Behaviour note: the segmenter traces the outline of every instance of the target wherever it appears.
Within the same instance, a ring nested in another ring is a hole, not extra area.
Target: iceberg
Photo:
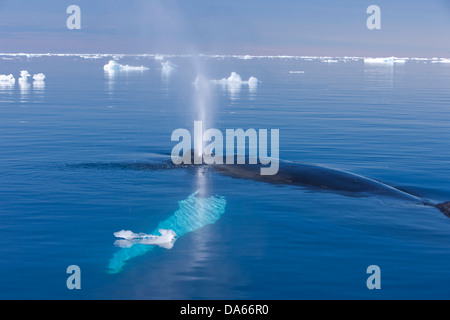
[[[220,79],[222,80],[211,80],[212,83],[224,85],[235,86],[247,85],[252,86],[257,86],[259,82],[259,80],[255,77],[250,77],[248,81],[243,81],[240,75],[235,72],[232,72],[230,76],[231,77]]]
[[[20,73],[20,77],[18,80],[20,88],[22,94],[27,94],[29,90],[30,86],[30,85],[28,82],[28,77],[32,77],[31,76],[26,70],[22,70]]]
[[[46,77],[45,74],[41,73],[37,74],[34,74],[33,76],[33,80],[36,81],[40,82],[44,81]]]
[[[440,59],[434,59],[430,62],[433,63],[437,63],[448,64],[450,63],[450,59],[442,58]]]
[[[247,55],[234,55],[231,57],[236,58],[242,60],[251,60],[255,58],[255,56]]]
[[[4,85],[15,84],[15,80],[16,81],[13,75],[11,74],[9,75],[0,75],[0,85]]]
[[[124,230],[114,233],[114,237],[121,238],[124,240],[116,240],[115,246],[123,248],[129,248],[136,244],[151,245],[155,245],[167,249],[171,249],[176,241],[177,236],[175,232],[171,230],[160,229],[159,232],[162,236],[154,235],[149,235],[141,233],[140,234],[136,234],[131,231],[126,231]]]
[[[233,100],[236,99],[241,90],[241,85],[248,85],[251,93],[254,93],[258,87],[259,81],[256,77],[250,77],[248,81],[242,80],[241,76],[235,72],[232,72],[230,77],[219,80],[211,80],[211,83],[222,85],[223,87],[227,88],[230,93]]]
[[[23,70],[20,73],[19,83],[20,82],[25,82],[26,84],[28,77],[32,77],[31,76],[28,72],[29,71]]]
[[[248,81],[242,80],[241,76],[235,72],[232,72],[230,77],[219,80],[211,80],[211,83],[221,85],[228,90],[231,95],[232,100],[236,99],[241,90],[242,85],[248,85],[250,93],[256,92],[259,82],[259,80],[255,77],[250,77]]]
[[[110,60],[109,63],[104,66],[104,71],[108,73],[122,72],[141,71],[149,70],[149,68],[142,66],[136,66],[122,65],[113,60]]]
[[[399,64],[406,63],[409,59],[407,58],[388,57],[386,58],[364,58],[364,63],[367,64],[388,64],[401,63]]]
[[[38,90],[38,91],[41,90],[41,91],[45,89],[45,81],[44,81],[46,77],[45,74],[41,73],[37,74],[34,74],[33,77],[34,80],[33,85],[33,89]]]
[[[335,59],[322,59],[321,61],[324,63],[338,63],[339,61]]]
[[[160,63],[162,67],[161,72],[162,76],[166,77],[170,75],[174,70],[175,72],[176,65],[168,61]]]
[[[364,61],[365,64],[392,64],[393,62],[393,58],[365,58]]]

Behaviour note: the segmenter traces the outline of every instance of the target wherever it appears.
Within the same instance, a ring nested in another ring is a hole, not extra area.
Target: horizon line
[[[203,57],[209,57],[240,58],[244,59],[278,58],[292,59],[307,58],[325,58],[348,59],[384,58],[408,59],[410,60],[419,59],[430,60],[449,59],[441,56],[414,57],[382,56],[356,56],[346,55],[342,56],[322,55],[263,55],[235,54],[184,54],[162,53],[104,53],[99,52],[93,53],[62,53],[40,52],[42,53],[34,52],[10,52],[12,53],[2,52],[0,56],[101,56],[105,57],[110,56],[131,56],[154,57],[196,57],[194,56]]]

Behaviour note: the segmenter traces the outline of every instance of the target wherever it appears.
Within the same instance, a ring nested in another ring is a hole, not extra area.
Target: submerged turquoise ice
[[[151,233],[155,235],[158,234],[160,229],[172,230],[180,237],[188,233],[196,230],[210,224],[214,224],[222,215],[225,211],[226,205],[225,197],[219,196],[212,196],[208,198],[200,198],[197,191],[184,200],[179,201],[179,209],[167,219],[159,223],[158,227]],[[109,273],[117,273],[122,269],[128,260],[144,254],[149,251],[153,250],[154,246],[136,244],[129,248],[123,248],[116,252],[110,262],[108,267]]]

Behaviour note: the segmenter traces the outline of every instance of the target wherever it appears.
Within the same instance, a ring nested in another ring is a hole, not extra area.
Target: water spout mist
[[[200,130],[196,136],[196,141],[194,141],[194,148],[197,157],[202,157],[204,144],[202,134],[203,128],[211,125],[211,95],[209,81],[205,77],[201,75],[202,68],[198,67],[199,63],[200,62],[196,62],[197,70],[200,75],[198,75],[195,81],[194,110],[195,115],[196,119],[195,120],[201,123],[201,126],[197,125],[193,130]]]

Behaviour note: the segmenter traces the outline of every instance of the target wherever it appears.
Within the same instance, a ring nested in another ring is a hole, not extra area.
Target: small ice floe
[[[241,76],[235,72],[232,72],[230,76],[231,77],[220,79],[222,80],[211,80],[212,83],[224,85],[235,86],[240,85],[238,86],[244,85],[248,85],[252,87],[257,86],[259,82],[259,80],[255,77],[250,77],[248,81],[246,81],[242,80]]]
[[[97,54],[82,54],[78,56],[80,57],[80,58],[92,60],[95,59],[102,59],[103,57],[103,55]]]
[[[335,59],[322,59],[321,62],[326,63],[338,63],[339,61]]]
[[[248,81],[242,80],[241,76],[235,72],[232,72],[230,76],[231,77],[220,79],[222,80],[211,80],[212,83],[221,85],[228,89],[231,95],[232,99],[235,99],[241,90],[242,85],[248,85],[251,93],[254,93],[258,87],[259,81],[256,77],[250,77]]]
[[[389,57],[385,58],[364,58],[364,63],[367,64],[392,64],[396,63],[401,64],[405,63],[410,59],[406,58]]]
[[[160,229],[159,232],[162,235],[149,235],[142,233],[137,234],[130,231],[124,230],[114,233],[115,238],[120,238],[123,240],[115,240],[115,246],[123,248],[128,248],[136,244],[149,245],[155,245],[167,249],[171,249],[176,241],[177,237],[176,233],[172,230]]]
[[[39,74],[34,74],[33,77],[34,82],[33,83],[33,88],[36,90],[41,90],[45,89],[45,81],[44,81],[46,77],[45,74],[41,73],[37,73]]]
[[[22,95],[28,93],[30,86],[30,85],[28,82],[28,78],[32,76],[26,70],[22,70],[20,73],[20,77],[18,80]]]
[[[446,64],[450,64],[450,59],[442,58],[438,59],[440,58],[436,58],[432,59],[431,63],[437,63]]]
[[[122,65],[113,60],[110,60],[109,63],[104,66],[104,71],[108,73],[122,72],[126,72],[141,71],[149,70],[149,68],[142,66],[136,66]]]
[[[161,68],[161,73],[163,77],[167,77],[171,75],[175,70],[177,67],[176,65],[168,61],[164,62],[161,63],[162,70]]]
[[[8,74],[10,75],[0,75],[0,85],[5,85],[3,86],[10,85],[14,85],[16,81],[16,80],[12,74]]]
[[[255,58],[255,56],[247,55],[235,55],[232,57],[242,60],[251,60]]]
[[[303,74],[306,72],[304,71],[289,71],[290,74]]]
[[[394,58],[394,63],[398,64],[402,64],[406,63],[409,59],[407,58]]]
[[[20,82],[27,82],[28,77],[32,77],[31,76],[28,72],[29,71],[23,70],[20,73],[19,83]]]
[[[43,82],[44,81],[46,77],[45,74],[41,73],[37,73],[39,74],[35,74],[33,75],[33,79],[34,81],[38,81]]]

